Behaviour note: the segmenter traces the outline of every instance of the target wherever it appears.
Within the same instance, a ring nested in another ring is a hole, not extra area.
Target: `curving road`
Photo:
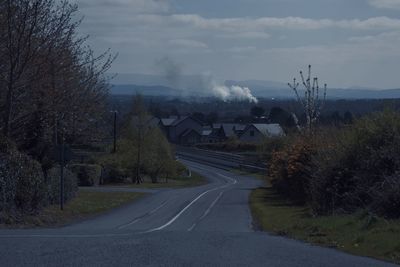
[[[353,256],[330,249],[317,247],[280,237],[254,231],[252,227],[252,220],[248,205],[249,192],[260,185],[259,181],[250,177],[235,175],[227,171],[188,161],[182,161],[190,168],[208,178],[210,183],[202,187],[170,190],[151,190],[151,194],[128,206],[87,221],[58,229],[14,230],[0,230],[0,266],[308,266],[372,266],[395,266],[390,264],[366,258]]]

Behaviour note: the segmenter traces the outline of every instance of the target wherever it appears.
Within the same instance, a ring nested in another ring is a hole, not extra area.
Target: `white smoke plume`
[[[224,101],[247,101],[251,103],[258,103],[258,99],[254,96],[252,95],[251,90],[247,87],[234,86],[228,87],[224,85],[217,85],[212,88],[212,90],[215,96],[223,100]]]
[[[182,95],[198,94],[206,96],[210,96],[211,95],[227,102],[230,101],[247,101],[251,103],[258,103],[258,99],[254,96],[249,88],[234,85],[229,87],[216,82],[212,74],[206,72],[201,75],[184,75],[182,71],[182,65],[178,63],[174,60],[167,56],[156,61],[155,65],[167,81],[169,86],[182,90]]]
[[[211,90],[215,97],[222,99],[224,101],[247,101],[251,103],[258,103],[258,99],[252,94],[251,90],[247,87],[233,86],[229,87],[224,85],[218,85],[214,80],[211,84]]]

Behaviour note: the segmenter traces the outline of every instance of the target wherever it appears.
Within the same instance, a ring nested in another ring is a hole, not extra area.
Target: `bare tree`
[[[324,105],[326,101],[327,91],[327,84],[324,84],[323,92],[321,92],[319,85],[319,81],[317,77],[312,78],[311,71],[311,65],[308,66],[308,74],[306,78],[304,76],[303,71],[300,71],[301,80],[304,87],[304,97],[301,97],[299,88],[300,84],[296,80],[294,77],[293,84],[288,83],[288,85],[295,93],[298,101],[302,106],[304,110],[306,117],[307,123],[306,128],[309,133],[312,133],[317,122],[319,118]]]
[[[35,150],[32,144],[56,141],[58,133],[63,132],[72,142],[79,136],[93,136],[93,128],[97,126],[106,110],[106,100],[109,88],[105,73],[110,67],[115,57],[108,50],[97,57],[85,43],[87,37],[78,37],[77,30],[81,22],[76,19],[77,5],[71,4],[66,0],[5,0],[0,2],[0,64],[0,128],[3,134],[14,139],[20,147]],[[59,129],[59,120],[63,120],[63,130]]]

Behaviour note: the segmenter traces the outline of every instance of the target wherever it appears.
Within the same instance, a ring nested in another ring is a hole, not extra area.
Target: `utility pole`
[[[110,111],[114,113],[113,131],[113,153],[116,153],[117,149],[117,113],[118,113],[115,109],[114,111]]]
[[[64,137],[64,131],[62,130],[61,146],[59,150],[60,150],[60,209],[63,210],[64,210],[64,170],[65,160],[64,156],[65,152]]]

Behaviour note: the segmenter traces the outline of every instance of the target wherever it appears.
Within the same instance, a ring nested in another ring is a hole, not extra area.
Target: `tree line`
[[[14,141],[20,149],[26,152],[41,162],[47,157],[53,147],[64,140],[71,142],[86,138],[92,133],[91,128],[98,126],[99,120],[105,113],[108,93],[109,88],[105,74],[110,67],[115,57],[108,51],[96,56],[93,51],[86,43],[87,37],[78,35],[78,28],[81,22],[77,14],[78,8],[76,4],[72,4],[67,1],[45,0],[5,0],[0,2],[0,133],[6,138]]]

